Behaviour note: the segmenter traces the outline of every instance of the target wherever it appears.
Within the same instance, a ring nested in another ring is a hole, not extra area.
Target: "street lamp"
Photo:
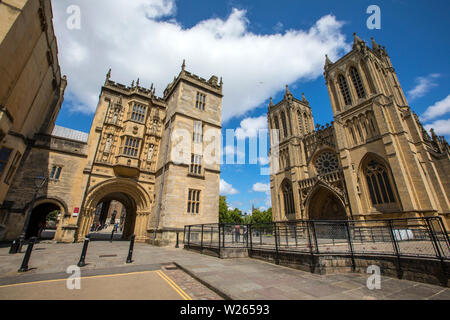
[[[33,179],[36,187],[31,203],[28,213],[26,217],[22,232],[19,238],[19,246],[17,251],[15,252],[21,252],[22,246],[25,240],[25,238],[28,227],[33,209],[36,198],[39,191],[44,185],[47,182],[48,178],[43,176],[39,176]]]

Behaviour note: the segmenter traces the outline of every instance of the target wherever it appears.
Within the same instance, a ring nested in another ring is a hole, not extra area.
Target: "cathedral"
[[[408,104],[387,51],[373,40],[371,48],[355,34],[352,50],[334,63],[326,55],[324,76],[331,103],[334,121],[324,126],[314,124],[312,107],[304,96],[300,99],[295,98],[287,86],[283,100],[274,105],[271,98],[268,110],[268,120],[271,142],[271,169],[270,186],[274,221],[286,221],[300,219],[325,220],[363,220],[440,216],[448,228],[450,224],[450,148],[444,137],[439,137],[431,129],[431,137],[424,129],[418,117]]]

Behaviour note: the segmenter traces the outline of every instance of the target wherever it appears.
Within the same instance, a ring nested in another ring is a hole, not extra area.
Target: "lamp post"
[[[27,213],[25,221],[22,232],[19,238],[19,246],[17,252],[21,252],[22,247],[25,240],[26,234],[30,220],[34,205],[37,195],[39,191],[44,185],[47,182],[48,178],[43,176],[39,176],[34,179],[34,180],[36,187],[31,203],[28,213]]]

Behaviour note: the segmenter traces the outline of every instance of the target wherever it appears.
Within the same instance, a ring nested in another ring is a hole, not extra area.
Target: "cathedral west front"
[[[409,106],[386,49],[377,44],[373,39],[371,48],[355,34],[352,50],[334,63],[326,56],[324,75],[335,121],[324,126],[314,124],[313,108],[304,96],[300,99],[295,98],[287,86],[283,100],[275,104],[270,100],[268,119],[272,142],[279,138],[279,145],[271,145],[271,175],[270,180],[273,220],[281,221],[301,219],[322,220],[364,220],[441,216],[448,229],[450,221],[450,148],[444,137],[438,137],[431,129],[431,137],[424,129],[418,117]],[[275,138],[273,128],[279,133]]]

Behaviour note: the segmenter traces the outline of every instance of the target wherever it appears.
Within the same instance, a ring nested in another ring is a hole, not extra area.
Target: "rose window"
[[[338,169],[339,165],[338,160],[335,154],[331,152],[324,152],[319,156],[315,162],[315,165],[319,174],[321,175],[329,173],[334,171]]]

